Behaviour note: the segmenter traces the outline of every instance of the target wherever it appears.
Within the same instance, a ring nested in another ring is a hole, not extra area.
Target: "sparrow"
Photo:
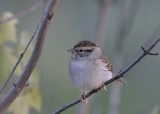
[[[114,76],[113,72],[112,65],[109,61],[107,57],[103,52],[100,47],[99,47],[94,43],[90,41],[86,40],[84,40],[79,42],[70,49],[68,51],[72,53],[71,58],[69,64],[69,71],[70,77],[73,83],[73,85],[77,87],[83,93],[81,97],[81,101],[85,103],[87,103],[87,99],[85,98],[86,92],[96,89],[100,87],[103,87],[104,90],[107,90],[105,85],[104,84],[105,82],[109,80]],[[126,85],[127,84],[125,80],[122,78],[121,78],[114,81],[118,84],[122,85]]]

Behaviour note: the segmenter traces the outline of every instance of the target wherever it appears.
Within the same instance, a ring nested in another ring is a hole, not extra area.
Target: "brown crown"
[[[96,44],[90,41],[86,40],[82,41],[81,41],[77,43],[74,47],[74,48],[83,47],[89,47],[87,46],[91,47],[96,46]]]

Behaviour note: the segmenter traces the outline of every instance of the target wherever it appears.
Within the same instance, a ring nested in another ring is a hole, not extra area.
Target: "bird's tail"
[[[122,78],[120,78],[116,80],[115,83],[121,85],[127,85],[127,82]]]
[[[127,85],[127,83],[124,78],[120,78],[116,80],[115,79],[115,83],[123,86],[123,85]],[[113,74],[113,78],[115,75],[116,74]]]

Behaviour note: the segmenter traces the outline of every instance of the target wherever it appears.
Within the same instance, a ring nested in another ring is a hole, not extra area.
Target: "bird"
[[[69,64],[69,70],[70,78],[73,83],[73,85],[79,89],[79,90],[84,93],[81,96],[81,101],[87,104],[87,98],[85,98],[86,93],[90,91],[98,88],[101,87],[105,90],[107,90],[105,85],[104,84],[105,82],[109,80],[114,76],[113,72],[112,65],[105,54],[104,53],[101,48],[94,43],[88,40],[82,40],[76,44],[70,49],[66,51],[71,52],[71,56]],[[115,81],[118,84],[122,85],[126,85],[127,84],[125,80],[122,78],[120,78]]]

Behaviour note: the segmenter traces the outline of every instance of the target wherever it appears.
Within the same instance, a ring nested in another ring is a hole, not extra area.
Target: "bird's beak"
[[[68,49],[67,52],[69,52],[74,53],[74,49],[72,48],[70,49]]]

